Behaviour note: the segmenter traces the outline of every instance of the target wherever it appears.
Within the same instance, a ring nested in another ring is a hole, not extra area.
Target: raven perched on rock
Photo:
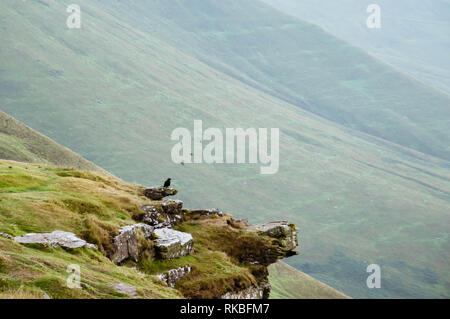
[[[165,188],[170,187],[171,182],[171,178],[169,178],[165,181],[164,186]]]

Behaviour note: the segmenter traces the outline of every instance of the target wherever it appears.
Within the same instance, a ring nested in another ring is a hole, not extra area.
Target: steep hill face
[[[271,298],[276,299],[345,299],[349,297],[303,273],[283,262],[279,262],[269,267],[270,277],[270,281],[272,288]]]
[[[65,28],[69,1],[18,1],[4,1],[0,4],[3,24],[0,68],[1,92],[0,107],[32,127],[81,154],[119,177],[132,182],[160,184],[169,175],[183,192],[179,196],[188,207],[218,207],[239,217],[248,218],[251,223],[288,219],[302,226],[302,255],[290,258],[289,263],[353,297],[444,297],[448,295],[449,274],[448,269],[449,248],[447,219],[450,188],[450,175],[448,162],[335,124],[255,88],[255,81],[249,85],[208,66],[156,37],[163,35],[143,31],[129,24],[116,12],[111,12],[119,2],[106,6],[106,2],[79,1],[83,14],[83,25],[79,31]],[[259,175],[260,165],[180,165],[172,162],[170,156],[174,142],[170,140],[171,132],[178,127],[192,128],[194,119],[202,119],[205,127],[225,128],[230,127],[280,128],[280,169],[278,174],[266,176]],[[377,263],[382,266],[385,283],[382,290],[369,291],[365,284],[367,263]],[[177,35],[165,34],[168,41]]]
[[[19,185],[24,187],[20,192],[26,192],[26,179],[36,179],[36,166],[31,166],[32,171],[28,172],[30,166],[17,162],[25,161],[43,164],[48,162],[45,158],[51,158],[56,165],[82,168],[86,170],[97,171],[102,170],[64,147],[45,137],[4,113],[0,112],[2,123],[1,128],[3,136],[0,140],[5,146],[0,154],[0,158],[12,160],[15,162],[3,161],[4,166],[8,165],[8,171],[3,170],[0,176],[1,188],[2,193],[14,193]],[[44,279],[50,281],[55,285],[47,290],[34,286],[33,282],[25,282],[23,277],[13,275],[18,269],[6,268],[7,264],[20,256],[15,254],[25,250],[14,249],[9,241],[5,240],[4,245],[3,264],[3,274],[8,283],[0,288],[0,298],[41,298],[49,293],[57,298],[76,297],[63,287],[63,276],[48,276]],[[270,281],[275,283],[271,293],[275,296],[286,296],[279,292],[280,287],[277,283],[283,283],[283,289],[286,290],[286,283],[292,289],[291,298],[302,298],[306,296],[314,296],[320,298],[341,298],[340,293],[330,294],[329,289],[325,289],[323,284],[282,263],[276,263],[270,272]],[[144,213],[136,206],[143,205],[144,201],[138,197],[134,197],[130,200],[123,196],[141,192],[138,187],[134,192],[129,188],[123,188],[124,183],[109,176],[105,179],[100,175],[61,168],[53,168],[58,177],[77,177],[76,182],[97,181],[100,188],[104,188],[106,183],[110,187],[113,180],[116,187],[111,188],[107,197],[122,196],[119,201],[127,202],[136,201],[125,206],[121,204],[117,205],[128,213],[133,212]],[[49,207],[57,214],[72,215],[73,211],[80,212],[93,216],[107,207],[91,203],[99,199],[90,194],[86,200],[86,194],[65,192],[66,196],[83,197],[80,201],[62,200],[67,206],[69,211],[60,211],[59,207]],[[165,298],[176,298],[180,297],[178,293],[170,291],[155,291],[162,288],[149,281],[136,284],[133,277],[131,287],[142,286],[143,292],[142,297]],[[43,224],[36,228],[33,222],[26,222],[26,220],[34,220],[36,216],[27,209],[19,210],[21,229],[25,231],[47,231],[57,229],[60,224]],[[78,297],[111,297],[127,291],[122,289],[118,292],[114,290],[114,285],[108,286],[101,284],[93,295],[82,294]],[[127,275],[126,271],[119,270],[120,275],[113,273],[115,267],[111,267],[110,262],[106,261],[106,268],[112,272],[105,275],[93,270],[91,275],[114,282],[122,279],[122,274]],[[169,275],[163,273],[160,277],[174,286],[178,283],[180,274],[184,274],[186,267],[191,271],[191,266],[182,266],[171,272],[172,277],[169,281]],[[9,227],[11,222],[16,223],[16,218],[0,225],[0,240],[17,233],[17,228],[13,230]],[[96,236],[89,234],[89,229],[79,230],[77,225],[69,222],[62,229],[78,232],[90,239]],[[8,210],[12,207],[6,203],[6,195],[0,200],[5,200],[0,206],[0,212],[3,223]],[[58,260],[67,262],[64,255],[59,252],[55,259],[54,253],[43,256],[49,263]],[[42,202],[32,200],[26,204],[24,199],[22,204],[36,208],[42,206]],[[184,285],[185,296],[193,296],[196,291],[190,291],[189,283]],[[89,268],[94,266],[89,261],[78,254],[78,262],[87,263]],[[36,252],[29,249],[25,255],[30,259]],[[53,289],[62,289],[65,293],[54,295]],[[43,193],[50,189],[38,186],[39,192]],[[18,174],[17,169],[25,168],[26,174]],[[115,257],[127,258],[122,253],[115,253]],[[31,151],[38,149],[41,157]],[[157,269],[165,269],[164,265],[159,264]],[[17,200],[13,207],[17,207],[21,200]],[[11,190],[11,183],[17,186]],[[199,236],[207,235],[200,231]],[[57,215],[58,220],[65,217]],[[84,221],[93,220],[91,216]],[[66,192],[56,187],[57,191]],[[176,191],[165,193],[177,194]],[[211,289],[208,294],[215,294]],[[183,264],[179,259],[177,264]],[[213,262],[219,262],[219,258]]]
[[[381,0],[376,2],[381,8],[381,29],[369,29],[366,25],[366,21],[369,15],[366,8],[374,1],[346,0],[337,1],[331,0],[321,1],[320,6],[313,0],[262,0],[287,14],[318,25],[328,32],[361,48],[381,59],[395,66],[430,85],[450,93],[450,60],[447,55],[450,48],[450,2],[446,0]]]
[[[51,164],[58,165],[86,170],[101,171],[99,167],[50,139],[44,136],[8,115],[0,110],[0,159],[11,160],[22,162]]]
[[[341,124],[423,152],[449,160],[450,150],[444,141],[450,133],[450,108],[450,96],[423,84],[378,61],[362,51],[332,36],[316,26],[278,12],[256,0],[208,1],[199,0],[167,1],[124,1],[111,3],[103,0],[105,10],[131,25],[176,47],[215,68],[270,94]],[[443,62],[442,69],[448,71]],[[332,15],[335,10],[328,10]]]
[[[144,198],[144,187],[127,184],[109,175],[70,169],[0,160],[0,298],[180,298],[268,298],[270,293],[267,266],[284,257],[294,255],[297,244],[296,225],[283,221],[250,226],[218,211],[184,209],[182,201],[172,200],[155,201]],[[74,289],[67,269],[78,269],[79,281],[76,285],[82,289]],[[176,190],[170,189],[172,194],[176,194]]]

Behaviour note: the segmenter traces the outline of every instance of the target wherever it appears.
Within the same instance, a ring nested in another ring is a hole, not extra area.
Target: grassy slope
[[[47,163],[45,159],[31,152],[25,145],[29,145],[35,149],[38,148],[43,157],[53,159],[54,163],[65,163],[70,166],[90,170],[94,169],[93,165],[70,151],[36,132],[4,113],[0,112],[3,132],[1,142],[5,145],[0,156],[4,159],[10,159],[14,162],[3,162],[3,173],[0,177],[2,191],[11,192],[18,191],[17,186],[22,186],[19,192],[26,192],[23,186],[31,186],[38,190],[50,190],[43,187],[36,187],[33,183],[36,179],[36,172],[17,174],[17,168],[22,169],[29,166],[15,162],[28,162]],[[273,274],[271,275],[274,297],[305,298],[311,297],[318,298],[334,298],[342,296],[341,294],[319,282],[283,263],[278,263],[272,267]],[[93,271],[90,275],[97,280],[105,280],[109,283],[120,280],[128,272],[116,269],[110,262],[100,258],[93,258],[93,254],[88,252],[78,253],[68,256],[62,249],[55,250],[38,250],[43,262],[61,265],[61,262],[87,263],[89,269],[103,261],[111,272],[106,276],[101,276],[99,272]],[[204,263],[219,265],[223,269],[225,265],[221,261],[222,254],[203,253],[198,241],[204,235],[204,227],[199,227],[196,233],[196,255],[169,262],[143,263],[143,267],[155,273],[183,266],[188,262],[192,265],[192,261],[200,260]],[[16,268],[14,270],[8,269],[9,282],[2,287],[0,298],[42,298],[44,290],[29,283],[24,283],[18,278],[14,279],[14,273],[20,269]],[[51,272],[38,281],[43,284],[47,282],[54,286],[45,288],[61,290],[59,297],[107,297],[108,293],[117,296],[107,285],[97,283],[96,287],[107,291],[103,294],[72,294],[69,290],[62,288],[64,276],[60,269],[55,272]],[[0,255],[3,259],[4,266],[17,259],[20,253],[25,260],[36,255],[34,250],[22,248],[5,240],[2,246],[6,254]],[[86,211],[97,212],[102,205],[97,205],[90,202],[92,196],[77,194],[82,199],[72,200],[63,200],[67,206],[74,208],[79,207],[83,200],[86,206]],[[30,231],[42,232],[49,231],[48,225],[30,230],[30,226],[22,220],[37,217],[29,214],[23,207],[19,212],[25,212],[25,216],[18,217],[22,221],[20,227],[15,223],[16,230],[20,228]],[[148,293],[152,289],[158,289],[153,284],[144,281],[140,284],[148,285],[147,290],[142,291],[144,296],[163,297],[173,297],[173,295],[155,294],[154,296]],[[62,168],[54,171],[59,177],[77,174]],[[290,287],[296,289],[288,294],[284,291],[280,292],[288,282]],[[15,167],[13,172],[5,174],[6,165]],[[88,177],[95,180],[94,175],[85,173],[77,175]],[[204,280],[201,275],[196,279],[199,286]],[[1,227],[6,231],[13,232],[4,223]],[[14,191],[5,183],[15,183]],[[228,281],[228,272],[223,273],[224,281]],[[36,205],[32,200],[29,206],[39,207],[41,203]],[[192,284],[186,284],[186,289],[191,289]],[[67,213],[58,209],[58,213],[67,215]],[[70,225],[66,225],[66,230],[72,230]],[[36,228],[36,219],[31,224]],[[122,201],[127,202],[126,197],[121,197]],[[16,220],[9,220],[10,225]],[[47,208],[55,211],[55,207]],[[52,225],[51,229],[55,229],[56,225]],[[40,274],[44,273],[42,266]],[[26,271],[27,267],[20,267]],[[58,186],[52,190],[58,190]],[[23,185],[28,182],[32,184]],[[132,279],[131,283],[136,284]]]
[[[54,163],[64,163],[70,166],[90,170],[94,169],[93,165],[70,151],[36,132],[4,113],[0,112],[3,132],[1,142],[4,146],[0,155],[4,159],[9,159],[15,162],[4,162],[4,167],[14,166],[14,170],[28,166],[16,162],[27,162],[46,163],[45,158],[52,158]],[[283,263],[279,263],[271,267],[271,282],[273,286],[273,297],[282,298],[335,298],[343,295],[321,283]],[[120,280],[127,272],[117,270],[110,262],[101,258],[94,261],[93,254],[86,252],[74,254],[70,256],[59,249],[54,257],[55,250],[40,250],[42,260],[58,265],[71,259],[73,263],[91,263],[96,265],[104,261],[111,271],[107,276],[101,276],[99,272],[93,271],[90,275],[97,280],[105,280],[109,283]],[[0,298],[42,298],[44,290],[29,283],[25,284],[18,279],[14,279],[14,272],[20,270],[17,268],[13,270],[8,269],[9,282],[2,287]],[[64,276],[60,269],[55,272],[51,272],[38,281],[42,284],[48,280],[52,287],[45,286],[49,289],[59,289],[63,291],[61,297],[107,297],[109,292],[113,296],[117,295],[106,285],[96,283],[96,287],[107,290],[103,295],[73,294],[68,290],[61,287]],[[26,260],[36,254],[33,250],[25,249],[4,240],[2,247],[6,254],[0,255],[5,265],[18,258],[19,253]],[[8,192],[13,191],[5,183],[12,182],[16,184],[14,188],[17,192],[17,184],[23,186],[25,181],[33,183],[36,178],[35,172],[28,174],[18,174],[13,170],[14,174],[3,174],[0,178],[2,190]],[[163,271],[168,268],[184,266],[186,262],[192,262],[192,258],[188,257],[168,263],[161,262],[157,263],[143,264],[147,269],[151,269],[154,273]],[[194,259],[201,259],[204,263],[217,264],[223,268],[224,264],[220,264],[221,256],[197,253],[202,248],[196,247],[197,255]],[[93,205],[86,200],[87,196],[83,195],[81,200],[88,204],[86,210],[97,211],[101,205]],[[43,157],[38,157],[24,145],[29,145],[34,148],[38,147]],[[80,200],[65,200],[66,204],[72,203],[71,207],[79,207]],[[46,224],[45,227],[35,228],[31,231],[42,232],[50,230]],[[143,281],[148,290],[156,289],[153,284]],[[60,175],[71,175],[66,170],[54,170]],[[15,227],[25,228],[30,231],[27,224],[23,221],[19,227],[16,223]],[[171,295],[155,294],[154,297],[174,297]],[[24,220],[37,217],[26,213]],[[11,229],[4,224],[1,228],[11,233]],[[284,291],[287,286],[296,290],[288,292]],[[197,231],[198,235],[202,237],[202,228]],[[148,291],[143,290],[143,295],[149,297]],[[70,225],[66,225],[68,231],[72,230]],[[26,191],[22,187],[19,192]],[[32,226],[36,227],[35,220]],[[63,211],[58,213],[66,215]],[[87,267],[92,269],[92,264]],[[28,269],[21,266],[22,270]],[[225,273],[224,279],[228,280]],[[93,176],[86,173],[85,176]],[[34,202],[29,203],[32,207]],[[54,230],[56,225],[52,225]],[[198,236],[196,241],[198,246]],[[199,285],[203,281],[199,280]]]
[[[56,230],[69,231],[98,246],[101,250],[79,249],[68,251],[63,249],[41,248],[35,245],[21,245],[0,236],[0,298],[29,297],[41,298],[46,294],[53,298],[116,298],[125,297],[113,291],[111,284],[122,282],[136,287],[143,298],[177,298],[181,296],[199,298],[209,298],[216,297],[239,287],[243,289],[256,282],[257,273],[262,270],[256,266],[241,265],[236,258],[242,254],[238,245],[229,245],[233,241],[241,244],[244,250],[256,246],[268,248],[271,244],[269,239],[227,226],[228,217],[187,221],[176,228],[191,233],[195,242],[195,250],[191,255],[168,261],[152,261],[145,253],[138,264],[128,261],[121,266],[116,266],[100,252],[108,251],[111,235],[117,234],[118,227],[135,223],[132,218],[143,204],[150,202],[141,196],[142,186],[128,184],[110,175],[57,167],[13,162],[0,160],[0,231],[16,236],[31,232],[50,232]],[[154,275],[177,267],[190,265],[193,270],[178,283],[175,290],[164,286]],[[69,264],[78,264],[81,268],[82,289],[69,289],[66,285],[67,274],[66,269]]]
[[[0,31],[4,44],[1,48],[0,79],[3,87],[10,88],[1,94],[0,103],[2,109],[124,179],[145,184],[158,184],[170,174],[177,186],[185,191],[179,196],[190,207],[218,207],[254,222],[286,218],[297,223],[301,231],[301,255],[290,259],[290,263],[351,296],[358,297],[440,297],[449,295],[448,259],[449,245],[447,220],[450,188],[449,163],[340,127],[234,80],[181,53],[172,47],[111,17],[88,1],[80,1],[83,11],[83,26],[81,30],[69,30],[64,27],[66,18],[64,2],[49,1],[50,7],[34,2],[3,1],[0,5],[5,27]],[[272,176],[258,175],[259,165],[174,165],[170,159],[171,148],[170,133],[178,126],[191,128],[194,119],[203,119],[205,127],[279,127],[282,133],[280,146],[281,162],[280,172]],[[373,261],[382,265],[385,282],[382,290],[369,292],[365,285],[365,266]]]
[[[344,299],[349,297],[336,290],[326,285],[303,273],[283,262],[279,262],[269,267],[270,281],[273,291],[270,297],[274,299]]]
[[[321,1],[320,6],[313,0],[262,0],[286,13],[323,27],[326,31],[362,48],[368,52],[433,86],[440,88],[450,94],[450,60],[447,55],[450,48],[450,2],[446,0],[381,0],[377,2],[381,9],[382,26],[380,30],[368,29],[366,25],[367,14],[365,9],[374,2],[355,0],[340,0],[339,2],[332,0]]]
[[[115,2],[112,6],[108,0],[103,0],[104,8],[130,24],[157,37],[198,58],[206,63],[285,100],[339,123],[420,151],[450,160],[450,147],[445,141],[450,132],[450,107],[450,96],[423,84],[374,59],[362,51],[326,33],[318,27],[281,13],[256,0],[208,1],[199,0],[165,1],[127,1]],[[432,38],[439,36],[432,32]]]
[[[16,236],[31,232],[50,232],[57,229],[76,233],[79,237],[86,237],[87,233],[99,235],[88,221],[95,221],[96,225],[103,223],[116,226],[133,223],[130,215],[143,200],[137,196],[137,186],[128,185],[110,175],[99,173],[99,175],[93,173],[43,165],[22,163],[0,160],[0,231]],[[44,293],[53,298],[117,298],[126,297],[114,291],[110,285],[120,282],[135,286],[140,294],[148,298],[177,298],[181,296],[177,291],[163,286],[152,276],[143,274],[134,267],[118,267],[97,251],[82,249],[67,251],[60,248],[54,249],[20,245],[0,236],[0,298],[43,298]],[[81,268],[81,278],[82,290],[67,288],[66,283],[68,276],[66,269],[69,264],[78,264]]]
[[[76,154],[35,131],[5,113],[0,111],[0,159],[13,160],[23,162],[52,164],[56,165],[69,166],[86,170],[101,170],[99,167]]]

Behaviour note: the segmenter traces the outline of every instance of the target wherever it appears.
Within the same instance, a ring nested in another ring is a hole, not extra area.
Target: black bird
[[[171,178],[169,178],[165,181],[164,186],[165,188],[170,187],[171,182]]]

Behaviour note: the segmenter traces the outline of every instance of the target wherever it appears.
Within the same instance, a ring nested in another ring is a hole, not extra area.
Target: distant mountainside
[[[197,58],[203,62],[252,86],[335,122],[419,151],[450,160],[450,149],[446,140],[450,133],[450,95],[425,85],[370,56],[361,50],[332,36],[317,26],[284,14],[256,0],[239,0],[217,1],[191,0],[169,1],[162,0],[146,1],[123,1],[111,3],[107,0],[101,0],[104,10],[134,27],[172,45],[180,50]],[[447,63],[442,63],[442,70],[448,75]],[[315,0],[312,5],[318,7]],[[335,11],[329,10],[330,16]]]
[[[363,49],[384,61],[393,65],[430,85],[443,90],[450,94],[450,60],[448,56],[450,49],[450,1],[446,0],[381,0],[377,1],[345,0],[327,0],[321,1],[319,6],[315,0],[263,0],[263,1],[288,14],[323,27],[326,31]],[[370,29],[366,27],[366,20],[369,15],[366,11],[368,6],[374,3],[379,4],[381,11],[381,29]]]
[[[0,110],[0,159],[12,160],[22,162],[50,164],[58,165],[86,170],[101,171],[99,167],[59,144],[37,132],[20,122]]]
[[[439,110],[447,100],[437,92],[431,92],[382,64],[367,60],[367,55],[325,33],[318,28],[278,13],[271,7],[248,1],[206,1],[209,14],[199,15],[200,2],[192,0],[192,6],[182,1],[77,1],[82,9],[82,26],[79,30],[66,28],[68,1],[5,1],[0,2],[2,45],[0,51],[0,108],[14,117],[87,158],[124,180],[146,185],[160,185],[167,177],[172,177],[174,186],[183,190],[179,197],[189,207],[218,207],[252,223],[283,219],[291,220],[299,226],[302,243],[299,256],[289,258],[288,263],[352,297],[448,297],[449,271],[448,209],[450,198],[450,162],[329,121],[287,101],[276,91],[293,79],[292,87],[282,92],[292,94],[292,101],[307,93],[327,99],[326,106],[343,108],[343,121],[358,103],[365,114],[354,115],[355,122],[364,123],[369,116],[384,123],[384,118],[377,110],[394,114],[398,136],[410,143],[410,129],[417,134],[419,144],[446,155],[446,113]],[[265,176],[259,174],[260,165],[181,165],[173,163],[170,155],[174,142],[169,138],[176,127],[192,128],[195,119],[202,119],[204,127],[228,128],[233,127],[280,128],[280,169],[277,175]],[[380,263],[383,273],[383,290],[369,290],[366,285],[366,268],[369,263]],[[207,35],[224,59],[230,57],[236,62],[234,70],[225,62],[215,66],[199,57],[205,53]],[[186,32],[172,22],[186,20],[186,31],[190,26],[207,27],[217,21],[223,24],[203,34],[188,32],[199,55],[187,52]],[[341,80],[347,66],[339,71],[338,65],[354,58],[361,58],[359,82],[354,82],[350,73],[347,81]],[[249,77],[247,52],[255,61],[254,74],[263,73],[256,78]],[[279,62],[274,61],[266,51],[280,46]],[[185,5],[185,11],[178,15],[172,8],[176,3]],[[387,72],[380,77],[373,70],[379,67]],[[417,100],[427,100],[430,107],[425,109]],[[311,95],[302,106],[313,107]],[[338,90],[334,95],[326,95],[325,88]],[[293,77],[291,71],[303,70],[304,74]],[[371,91],[377,83],[382,87],[377,94]],[[331,51],[343,54],[333,61]],[[268,74],[276,71],[277,76],[269,82]],[[299,40],[302,44],[301,55],[296,55]],[[222,44],[217,40],[226,37],[230,42]],[[285,56],[284,52],[293,52],[292,58]],[[236,52],[233,43],[244,50]],[[273,33],[271,41],[263,36]],[[284,29],[287,38],[279,37]],[[277,72],[287,72],[285,78]]]

